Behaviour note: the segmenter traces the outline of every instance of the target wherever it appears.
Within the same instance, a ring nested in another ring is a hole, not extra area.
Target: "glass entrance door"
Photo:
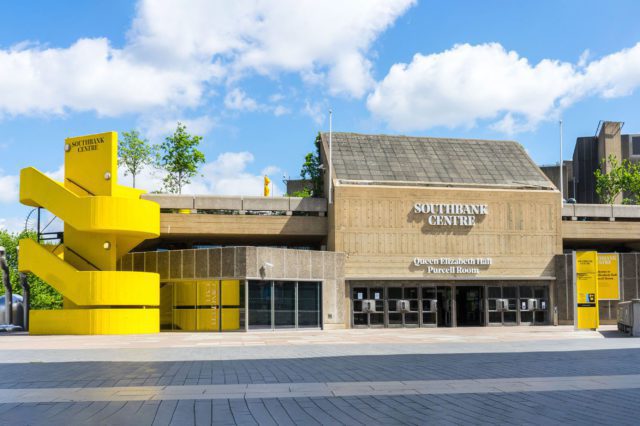
[[[437,299],[437,327],[452,327],[453,323],[452,318],[452,288],[448,286],[438,286],[436,291]]]
[[[456,288],[456,308],[457,326],[479,326],[484,325],[483,294],[483,287],[479,286],[460,286]]]
[[[295,304],[296,300],[296,287],[295,283],[289,282],[276,281],[273,288],[274,292],[274,324],[275,328],[294,328],[296,325]]]
[[[357,328],[376,327],[385,327],[384,289],[380,287],[353,287],[352,292],[353,327]]]
[[[249,281],[249,329],[268,329],[272,328],[271,316],[272,306],[272,283],[263,281]]]

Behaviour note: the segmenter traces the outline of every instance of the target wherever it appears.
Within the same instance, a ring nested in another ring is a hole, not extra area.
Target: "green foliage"
[[[166,172],[167,174],[163,180],[164,184],[163,187],[167,192],[180,194],[183,187],[191,182],[191,178],[197,175],[200,165],[205,162],[205,157],[203,153],[197,149],[202,139],[202,136],[193,136],[186,132],[186,126],[179,122],[173,135],[166,138],[160,147],[161,152],[160,165]]]
[[[305,187],[303,190],[299,191],[295,191],[291,194],[288,195],[291,197],[299,197],[304,198],[311,197],[312,195],[312,191],[309,187]]]
[[[301,193],[303,195],[292,195],[295,196],[299,196],[303,197],[307,194],[309,194],[305,196],[322,197],[324,194],[324,185],[322,169],[320,167],[322,164],[320,153],[321,142],[322,144],[320,133],[318,133],[314,142],[315,146],[315,152],[308,153],[305,157],[305,161],[302,166],[300,174],[301,178],[310,180],[312,185],[310,191],[307,187],[302,191],[297,191],[297,193]]]
[[[616,197],[622,193],[626,196],[623,200],[623,204],[636,204],[640,203],[640,166],[624,159],[620,164],[615,156],[611,155],[608,158],[601,161],[601,168],[596,170],[594,174],[596,181],[596,192],[599,197],[601,202],[605,204],[613,204]],[[608,163],[610,169],[608,173],[601,173]]]
[[[19,284],[19,275],[17,269],[17,249],[19,240],[25,238],[36,239],[36,232],[28,231],[24,231],[20,233],[10,233],[4,230],[0,230],[0,245],[5,247],[7,255],[7,261],[10,271],[10,279],[14,294],[23,294]],[[60,309],[62,306],[62,297],[57,291],[33,274],[28,274],[28,281],[30,285],[31,295],[31,309]],[[4,286],[0,286],[0,295],[4,294]]]
[[[150,145],[148,139],[141,139],[138,131],[133,130],[129,132],[122,132],[122,139],[120,139],[118,150],[118,165],[124,166],[125,175],[131,174],[133,181],[133,187],[136,187],[135,179],[145,165],[153,164],[154,160],[154,154],[158,147]]]

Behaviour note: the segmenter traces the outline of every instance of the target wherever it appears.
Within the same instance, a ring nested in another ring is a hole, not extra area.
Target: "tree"
[[[640,166],[625,159],[620,164],[615,156],[611,155],[608,158],[601,161],[601,168],[596,170],[594,174],[596,181],[595,191],[599,197],[601,202],[605,204],[613,204],[617,196],[622,194],[626,197],[622,200],[623,204],[636,204],[640,203]],[[600,170],[605,168],[608,162],[609,170],[606,174]]]
[[[322,142],[320,133],[318,133],[314,142],[315,146],[315,152],[308,153],[305,157],[305,161],[302,166],[300,174],[302,179],[308,179],[311,183],[311,188],[310,192],[306,188],[302,191],[298,191],[295,196],[305,196],[322,197],[324,192],[324,186],[323,175],[321,166],[322,164],[320,152],[320,148]]]
[[[178,122],[176,130],[172,136],[166,137],[164,142],[160,146],[161,153],[160,166],[165,170],[167,174],[163,180],[164,184],[163,187],[167,192],[181,194],[183,186],[190,183],[192,177],[196,176],[200,165],[205,162],[205,157],[203,153],[197,149],[202,139],[202,136],[193,136],[187,133],[185,124]]]
[[[123,138],[120,140],[118,152],[118,166],[124,166],[125,175],[131,174],[134,188],[136,187],[136,177],[141,171],[144,166],[152,164],[154,159],[154,154],[156,147],[150,145],[148,139],[141,139],[138,131],[132,130],[129,132],[122,132]]]
[[[4,246],[6,250],[7,262],[9,266],[11,286],[14,294],[21,294],[21,289],[19,283],[19,275],[17,270],[18,254],[17,248],[19,240],[25,238],[36,239],[36,233],[32,231],[24,231],[20,233],[10,233],[5,230],[0,230],[0,246]],[[36,276],[32,274],[28,274],[28,282],[30,286],[31,309],[58,309],[62,308],[62,296],[53,288]],[[4,287],[0,286],[0,295],[4,294]]]

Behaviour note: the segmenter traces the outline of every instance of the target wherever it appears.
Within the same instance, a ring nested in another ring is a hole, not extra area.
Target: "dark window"
[[[632,151],[632,155],[639,155],[640,157],[640,136],[635,136],[631,138]]]

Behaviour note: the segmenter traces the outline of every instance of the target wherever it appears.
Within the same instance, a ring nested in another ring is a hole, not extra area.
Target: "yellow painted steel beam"
[[[159,332],[159,309],[65,309],[63,310],[32,310],[30,314],[30,334],[38,335],[55,334],[71,334],[88,335],[111,334],[147,334]]]
[[[132,198],[105,196],[79,196],[34,168],[30,167],[21,170],[20,177],[20,203],[35,207],[42,207],[50,211],[55,215],[61,218],[76,230],[83,232],[102,233],[117,233],[124,236],[131,235],[142,239],[158,237],[160,224],[159,205],[153,202],[136,198]]]
[[[76,305],[83,306],[96,305],[159,306],[159,279],[158,274],[153,273],[122,271],[79,271],[69,264],[65,262],[45,247],[32,240],[24,239],[19,242],[20,249],[19,268],[22,272],[29,272],[38,276],[70,300]]]

